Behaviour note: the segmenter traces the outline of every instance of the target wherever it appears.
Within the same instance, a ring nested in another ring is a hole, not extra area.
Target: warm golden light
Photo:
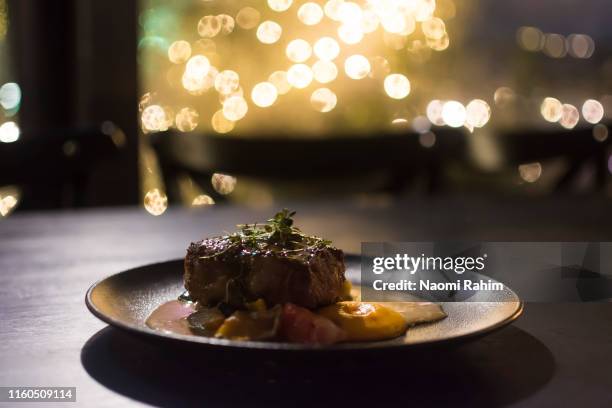
[[[240,81],[239,76],[235,71],[229,70],[225,70],[218,73],[216,77],[214,83],[215,88],[219,93],[223,95],[227,95],[238,90],[240,85]]]
[[[433,124],[437,126],[443,126],[445,123],[442,113],[444,104],[441,100],[431,100],[427,106],[426,110],[426,114],[429,121]]]
[[[217,16],[218,21],[219,20],[221,28],[220,30],[220,34],[224,35],[228,35],[232,33],[235,27],[235,20],[230,16],[226,14],[222,14]]]
[[[451,127],[460,127],[464,125],[466,120],[466,110],[464,106],[460,102],[454,101],[449,101],[443,104],[442,111],[442,117],[445,124]]]
[[[491,108],[487,102],[479,99],[470,101],[466,108],[466,121],[467,125],[477,128],[481,128],[487,124],[491,116]]]
[[[336,65],[332,61],[327,61],[319,60],[312,66],[312,70],[314,75],[315,80],[321,83],[328,83],[336,79],[338,72]]]
[[[300,89],[306,88],[313,80],[313,73],[311,69],[307,65],[301,64],[296,64],[291,66],[287,72],[287,79],[289,83],[294,87]]]
[[[344,0],[329,0],[325,3],[324,7],[324,11],[325,13],[331,20],[336,21],[340,21],[340,8],[341,6],[344,2]]]
[[[546,121],[553,123],[558,122],[561,118],[563,112],[563,108],[562,104],[558,99],[550,97],[546,97],[543,101],[540,107],[541,114]]]
[[[384,81],[384,89],[388,96],[394,99],[402,99],[408,96],[411,90],[410,83],[407,77],[401,74],[391,74],[386,77]]]
[[[176,41],[171,44],[168,50],[168,57],[171,62],[175,64],[181,64],[187,61],[191,55],[191,45],[187,41],[179,40],[181,41]]]
[[[423,22],[421,27],[423,32],[426,37],[435,40],[440,39],[446,34],[445,23],[441,19],[436,17],[433,17]]]
[[[248,105],[246,101],[243,97],[239,96],[233,96],[226,99],[223,103],[223,114],[228,120],[233,121],[237,121],[241,119],[247,114],[248,110]]]
[[[231,132],[235,126],[235,122],[228,119],[224,116],[223,110],[218,110],[212,117],[211,121],[211,125],[214,131],[218,133],[223,134]]]
[[[198,34],[202,37],[207,38],[211,38],[216,36],[221,31],[222,25],[220,19],[216,16],[208,15],[203,17],[199,20],[197,28]]]
[[[288,10],[291,6],[293,2],[293,0],[268,0],[267,2],[269,7],[273,10],[278,12],[282,12]]]
[[[535,27],[521,27],[517,32],[517,40],[522,49],[533,52],[539,51],[543,48],[544,44],[544,36],[541,30]]]
[[[278,23],[271,21],[265,21],[260,24],[257,30],[257,37],[259,41],[265,44],[272,44],[276,42],[280,39],[282,32],[282,27]]]
[[[185,107],[177,113],[175,118],[175,122],[177,129],[183,132],[189,132],[194,130],[198,125],[199,114],[194,108]]]
[[[574,128],[577,124],[579,120],[580,116],[578,109],[574,106],[570,104],[563,104],[561,117],[558,122],[566,129],[570,129]]]
[[[533,183],[537,181],[541,176],[542,172],[542,168],[541,164],[536,162],[536,163],[523,164],[518,167],[520,177],[525,181],[529,183]]]
[[[261,17],[260,12],[256,9],[252,7],[244,7],[237,13],[236,18],[236,22],[241,28],[246,29],[251,29],[256,27],[259,22]]]
[[[324,15],[322,9],[317,3],[311,2],[305,2],[298,10],[298,18],[303,24],[311,26],[318,24],[322,20]]]
[[[349,57],[345,60],[345,64],[344,66],[346,75],[351,78],[356,80],[365,78],[369,73],[371,68],[368,59],[362,55],[357,54]]]
[[[269,76],[268,81],[273,84],[276,88],[279,95],[283,95],[288,93],[292,87],[287,78],[287,72],[283,71],[275,71]]]
[[[202,77],[206,76],[210,68],[210,63],[207,57],[200,55],[195,55],[189,59],[186,65],[185,72],[188,76],[193,78],[198,77]]]
[[[203,207],[213,205],[215,204],[214,200],[210,196],[203,194],[195,197],[192,201],[191,205],[194,207]]]
[[[330,61],[336,59],[340,52],[340,47],[337,41],[330,37],[322,37],[315,43],[314,48],[314,52],[317,57],[321,60]]]
[[[218,173],[214,173],[211,179],[211,183],[213,187],[219,194],[226,195],[231,193],[235,188],[237,182],[237,178],[227,175]]]
[[[145,194],[144,201],[144,207],[151,215],[158,216],[163,214],[167,210],[168,204],[168,199],[166,195],[158,189],[156,188],[150,190]]]
[[[150,105],[144,109],[141,115],[141,121],[144,132],[149,132],[162,131],[167,130],[167,119],[165,110],[161,106],[157,105]]]
[[[314,109],[320,112],[325,113],[333,110],[337,103],[337,98],[335,94],[330,89],[326,88],[319,88],[312,93],[310,100],[312,105]]]
[[[312,54],[312,48],[310,44],[306,41],[302,39],[297,39],[290,41],[286,48],[286,54],[289,60],[297,63],[304,62],[309,59]]]
[[[339,4],[338,13],[338,18],[341,23],[348,25],[358,25],[361,21],[363,17],[363,12],[360,6],[356,3],[349,1],[344,1]]]
[[[276,100],[278,95],[276,87],[271,83],[267,82],[257,83],[253,89],[251,94],[251,98],[254,104],[260,107],[264,108],[273,105]]]
[[[340,40],[347,44],[352,45],[359,43],[363,38],[364,34],[360,26],[354,25],[342,24],[344,25],[339,26],[337,32]]]

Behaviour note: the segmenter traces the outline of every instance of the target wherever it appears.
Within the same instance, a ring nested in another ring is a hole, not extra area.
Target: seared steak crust
[[[342,251],[329,245],[315,245],[297,249],[287,249],[271,247],[256,250],[242,242],[233,240],[229,237],[216,237],[193,243],[189,246],[185,260],[185,286],[194,300],[210,306],[223,302],[228,302],[229,292],[238,287],[245,299],[263,298],[268,305],[291,303],[311,309],[331,304],[339,300],[342,294],[345,278],[344,256]]]

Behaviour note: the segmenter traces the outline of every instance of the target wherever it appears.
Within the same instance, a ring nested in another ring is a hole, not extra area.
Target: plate
[[[135,333],[217,348],[234,348],[280,350],[359,350],[405,348],[413,348],[417,346],[430,345],[476,337],[507,325],[519,317],[523,309],[522,302],[512,290],[504,286],[504,290],[495,292],[480,292],[475,295],[479,302],[446,302],[441,304],[448,317],[435,323],[418,325],[409,329],[406,335],[391,340],[356,343],[343,343],[331,346],[322,346],[275,342],[237,341],[196,336],[181,335],[153,330],[145,325],[145,321],[152,311],[164,302],[175,299],[184,291],[183,282],[183,259],[148,265],[124,271],[101,280],[90,287],[86,295],[86,305],[92,313],[103,321],[115,327]],[[348,280],[358,282],[360,274],[360,256],[348,255],[345,259]]]

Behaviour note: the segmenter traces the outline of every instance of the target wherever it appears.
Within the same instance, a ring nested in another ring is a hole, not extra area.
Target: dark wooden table
[[[87,311],[83,297],[90,284],[110,274],[139,265],[181,257],[189,241],[232,229],[235,223],[266,219],[271,210],[220,207],[202,211],[171,211],[155,219],[139,209],[103,209],[90,211],[14,214],[0,223],[0,386],[76,386],[78,406],[118,406],[148,404],[164,406],[320,406],[385,406],[395,402],[405,406],[564,406],[599,407],[612,406],[612,303],[528,303],[524,315],[514,324],[479,340],[451,347],[424,349],[398,355],[383,354],[327,361],[305,361],[300,359],[252,361],[225,354],[215,356],[203,355],[169,345],[127,335],[100,322]],[[394,205],[383,203],[325,203],[297,205],[299,223],[307,231],[328,236],[348,251],[359,251],[360,241],[452,239],[501,240],[612,240],[612,206],[609,201],[589,199],[559,199],[531,202],[507,199],[456,199],[416,200]]]

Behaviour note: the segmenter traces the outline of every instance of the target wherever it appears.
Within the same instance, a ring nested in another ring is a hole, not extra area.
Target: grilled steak
[[[345,281],[344,272],[343,252],[320,238],[302,235],[298,229],[292,226],[291,213],[282,212],[263,226],[243,226],[238,233],[227,236],[207,239],[191,244],[187,251],[185,262],[185,287],[193,299],[209,306],[223,302],[238,307],[258,298],[263,298],[268,305],[291,303],[312,309],[333,303],[340,299]]]

